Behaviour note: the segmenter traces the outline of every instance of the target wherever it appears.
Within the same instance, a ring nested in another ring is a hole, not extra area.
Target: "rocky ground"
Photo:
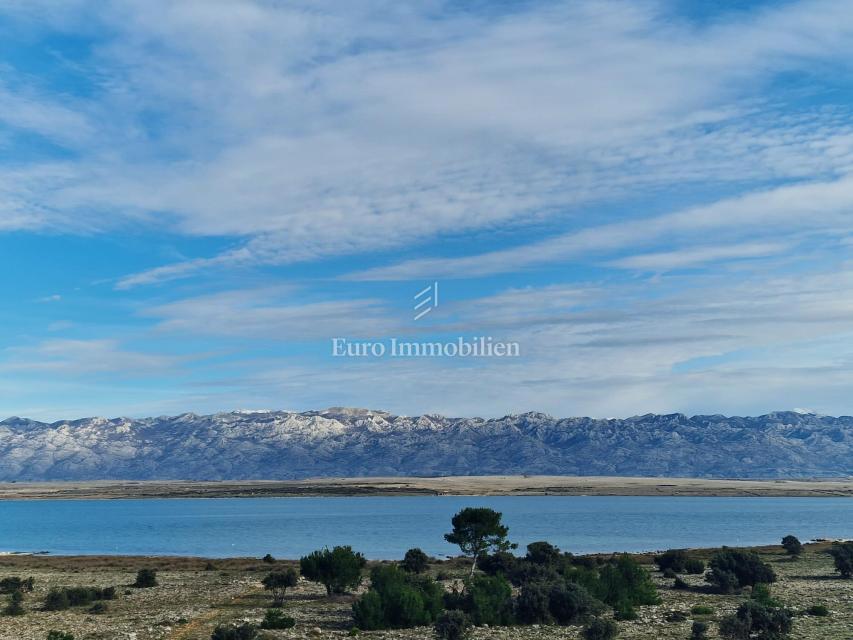
[[[18,617],[0,616],[0,640],[44,640],[50,629],[72,632],[77,640],[208,640],[216,624],[243,620],[259,622],[270,599],[259,581],[271,568],[287,566],[287,562],[265,563],[255,559],[214,560],[175,558],[6,556],[0,559],[0,578],[11,576],[34,576],[36,589],[26,597],[26,614]],[[825,604],[832,614],[826,618],[798,615],[792,638],[829,640],[853,638],[853,581],[837,578],[824,544],[809,545],[803,557],[791,562],[779,548],[769,547],[758,550],[774,567],[781,580],[773,587],[774,596],[798,612],[815,604]],[[721,596],[695,591],[677,591],[670,588],[673,581],[653,572],[662,597],[662,605],[639,608],[639,620],[620,623],[620,639],[688,639],[693,618],[711,621],[709,638],[717,637],[715,623],[721,616],[734,611],[745,596]],[[294,630],[262,632],[262,638],[346,638],[352,623],[350,613],[352,597],[327,598],[321,586],[304,582],[287,594],[285,610],[298,621]],[[103,614],[90,614],[85,607],[59,612],[40,611],[41,604],[49,588],[63,586],[117,586],[118,596]],[[475,629],[474,639],[499,638],[524,640],[579,637],[579,627],[524,627]],[[432,637],[431,630],[425,629],[362,633],[362,638],[409,639]],[[131,588],[137,569],[144,567],[157,569],[159,586],[148,589]],[[453,580],[466,570],[457,560],[433,565],[432,569]],[[714,613],[694,616],[690,610],[697,605],[709,606]],[[667,622],[673,612],[685,612],[687,619],[679,622]],[[702,576],[688,576],[686,580],[697,587],[703,584]],[[697,555],[709,557],[711,551],[700,551]]]

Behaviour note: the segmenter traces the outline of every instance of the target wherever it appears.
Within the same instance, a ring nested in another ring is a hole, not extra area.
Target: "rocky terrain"
[[[49,424],[15,417],[0,422],[0,481],[73,481],[107,479],[168,480],[294,479],[316,477],[522,475],[629,476],[720,478],[825,478],[853,476],[853,417],[835,417],[783,411],[758,417],[695,416],[650,414],[623,419],[557,418],[536,412],[491,419],[432,416],[407,417],[359,409],[333,409],[307,412],[243,412],[136,419],[90,418]]]
[[[36,589],[26,595],[24,616],[0,616],[0,640],[43,640],[51,628],[73,633],[77,640],[209,640],[216,625],[260,621],[272,598],[263,588],[260,580],[270,571],[294,564],[283,560],[270,565],[257,559],[220,559],[180,558],[0,556],[0,577],[33,576]],[[773,586],[773,596],[798,613],[790,640],[848,640],[853,623],[853,580],[843,580],[835,573],[825,544],[807,545],[803,557],[792,563],[779,546],[758,549],[764,561],[771,563],[780,580]],[[686,640],[693,620],[704,620],[710,627],[709,639],[716,638],[719,618],[734,611],[748,596],[705,593],[703,576],[681,576],[693,587],[689,590],[674,590],[672,579],[663,577],[650,562],[650,557],[637,556],[652,574],[662,600],[659,605],[638,607],[638,620],[619,622],[621,640]],[[355,595],[327,597],[322,586],[303,580],[285,596],[284,612],[296,619],[296,627],[287,631],[264,631],[258,640],[317,640],[321,638],[347,639],[352,625],[351,605]],[[58,612],[42,611],[41,604],[50,588],[77,585],[117,588],[117,599],[108,602],[108,611],[94,616],[84,606]],[[475,627],[471,640],[580,640],[580,626]],[[421,628],[367,632],[358,637],[380,640],[433,640],[432,628]],[[441,575],[446,589],[468,574],[468,563],[451,560],[431,565],[430,574]],[[149,589],[130,588],[139,567],[156,568],[159,586]],[[803,615],[803,610],[820,603],[830,610],[826,618]],[[695,551],[694,556],[707,559],[712,550]],[[698,604],[707,608],[705,614],[692,611]],[[675,612],[686,614],[679,620],[672,619]]]

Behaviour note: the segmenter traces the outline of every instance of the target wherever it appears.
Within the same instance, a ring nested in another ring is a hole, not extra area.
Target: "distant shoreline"
[[[853,497],[853,479],[817,480],[745,480],[678,478],[541,476],[454,476],[425,478],[417,477],[335,478],[276,481],[225,481],[205,482],[183,481],[99,481],[75,482],[0,483],[0,500],[195,498],[255,497],[446,496],[662,496],[725,497]]]

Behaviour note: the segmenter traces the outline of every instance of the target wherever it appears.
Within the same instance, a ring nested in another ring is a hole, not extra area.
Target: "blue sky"
[[[678,1],[361,2],[0,0],[0,414],[52,419],[93,415],[134,416],[256,408],[300,410],[340,405],[371,407],[405,414],[496,415],[534,410],[560,415],[622,416],[650,412],[754,414],[793,408],[850,414],[853,298],[853,15],[845,2],[701,3]],[[458,336],[519,342],[522,356],[514,359],[333,359],[331,338],[453,340]],[[412,295],[438,280],[442,304],[420,322],[412,321]]]

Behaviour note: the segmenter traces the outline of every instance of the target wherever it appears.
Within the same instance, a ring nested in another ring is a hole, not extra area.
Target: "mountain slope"
[[[92,418],[48,424],[14,417],[0,423],[0,480],[187,479],[292,479],[310,477],[527,474],[775,478],[853,476],[853,418],[782,412],[756,417],[661,415],[652,414],[624,419],[554,418],[538,412],[507,416],[498,419],[394,416],[385,412],[349,409],[307,412],[244,412],[137,419]]]

